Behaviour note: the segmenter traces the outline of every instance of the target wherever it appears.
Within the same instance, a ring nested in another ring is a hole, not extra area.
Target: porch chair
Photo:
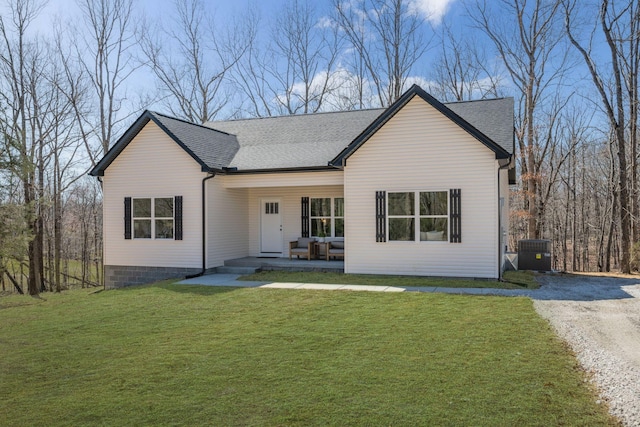
[[[299,260],[301,255],[304,256],[310,261],[314,253],[314,247],[315,239],[311,238],[305,238],[301,237],[296,240],[289,243],[289,257],[291,260],[293,255],[297,256]]]
[[[326,253],[326,260],[328,261],[332,257],[336,258],[336,259],[340,258],[344,259],[344,240],[333,240],[327,242],[325,251]]]

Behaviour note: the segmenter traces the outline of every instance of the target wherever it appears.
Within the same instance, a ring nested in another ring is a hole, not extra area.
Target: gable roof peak
[[[219,170],[228,166],[239,149],[239,145],[235,136],[225,132],[202,125],[192,123],[145,109],[143,112],[88,174],[94,176],[103,176],[106,169],[151,120],[156,125],[200,165],[203,172]]]
[[[510,159],[512,153],[496,142],[487,136],[468,121],[464,119],[451,109],[428,93],[416,84],[414,84],[404,93],[375,120],[355,139],[340,153],[329,163],[331,166],[342,167],[346,165],[346,160],[380,129],[385,124],[393,117],[416,96],[418,96],[452,121],[495,153],[496,159]]]

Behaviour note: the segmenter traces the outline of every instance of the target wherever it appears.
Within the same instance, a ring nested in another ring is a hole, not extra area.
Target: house
[[[355,273],[494,278],[501,276],[508,225],[508,186],[515,181],[514,156],[513,99],[507,98],[442,104],[415,84],[387,109],[380,109],[213,122],[197,125],[149,111],[145,111],[89,173],[101,180],[104,192],[104,263],[107,289],[197,273],[222,265],[227,260],[251,256],[288,256],[288,242],[305,235],[345,236],[344,272]]]

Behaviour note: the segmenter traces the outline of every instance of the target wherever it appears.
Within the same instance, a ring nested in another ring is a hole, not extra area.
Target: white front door
[[[262,199],[261,204],[261,254],[281,255],[283,250],[283,237],[281,215],[281,203],[280,199]]]

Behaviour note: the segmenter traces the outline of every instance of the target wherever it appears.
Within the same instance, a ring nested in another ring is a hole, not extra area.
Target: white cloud
[[[333,111],[340,111],[356,109],[360,108],[359,101],[359,78],[348,70],[344,68],[340,67],[328,74],[326,71],[319,72],[312,78],[309,89],[312,98],[318,99],[319,95],[324,91],[323,102],[319,110],[320,112]],[[365,80],[362,85],[363,95],[362,93],[363,108],[374,108],[379,107],[377,97],[371,92],[371,83]],[[289,92],[293,99],[293,107],[304,99],[305,89],[305,84],[302,82],[296,82],[289,88]],[[277,95],[278,102],[282,104],[287,104],[287,97],[283,92]],[[315,108],[314,101],[312,101],[312,107]]]
[[[316,28],[323,29],[328,28],[332,28],[336,26],[335,22],[329,17],[327,16],[322,16],[318,21],[315,26]]]
[[[450,6],[456,0],[410,0],[409,7],[410,11],[423,15],[425,19],[435,25],[439,25]]]

